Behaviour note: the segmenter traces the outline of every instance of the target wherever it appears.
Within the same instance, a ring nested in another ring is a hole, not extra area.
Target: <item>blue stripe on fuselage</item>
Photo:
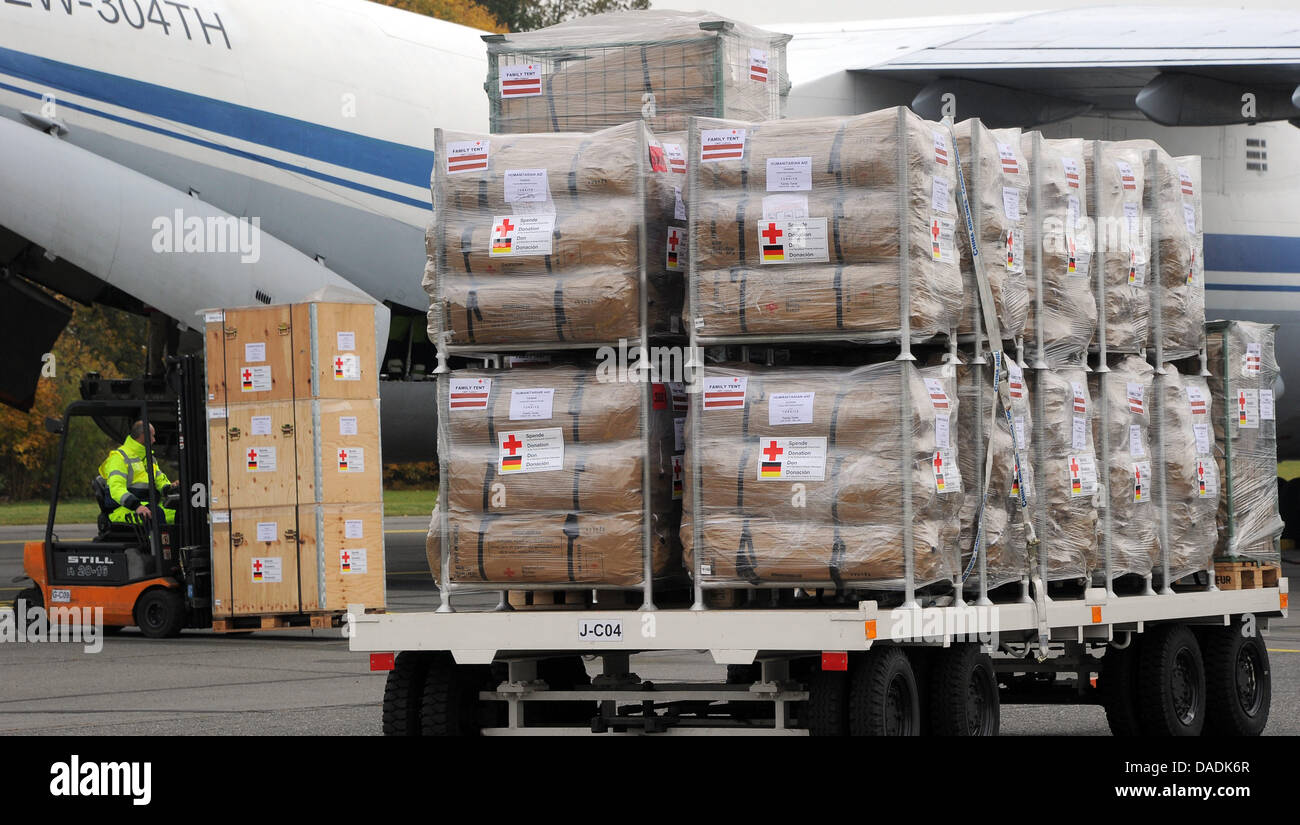
[[[1240,272],[1300,274],[1300,237],[1285,236],[1212,234],[1204,234],[1205,269],[1223,272]]]
[[[419,187],[427,187],[433,163],[433,151],[387,141],[141,81],[129,79],[0,47],[0,72],[29,80],[47,91],[59,90],[237,139]],[[226,147],[216,146],[227,152],[249,155]],[[120,122],[144,125],[116,116]],[[163,132],[183,139],[187,136]],[[103,116],[102,112],[82,109]]]

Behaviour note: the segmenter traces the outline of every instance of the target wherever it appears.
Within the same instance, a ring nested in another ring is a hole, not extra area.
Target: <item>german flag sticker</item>
[[[785,260],[785,253],[784,246],[780,245],[763,245],[763,258],[765,262],[780,262]]]
[[[522,456],[507,456],[502,458],[502,463],[501,467],[503,471],[519,470],[522,466]]]
[[[781,474],[781,470],[782,466],[780,462],[762,462],[761,469],[761,476],[765,478],[779,478]]]

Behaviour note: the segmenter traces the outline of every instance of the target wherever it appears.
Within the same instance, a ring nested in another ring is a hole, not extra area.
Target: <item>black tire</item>
[[[977,644],[963,643],[935,651],[930,677],[929,705],[932,734],[939,736],[997,736],[1000,724],[1000,710],[997,678],[990,656],[981,652]]]
[[[1139,634],[1130,634],[1130,643],[1124,648],[1108,647],[1103,657],[1097,687],[1109,727],[1113,735],[1128,737],[1141,735],[1141,729],[1138,693],[1140,653]]]
[[[807,726],[811,736],[843,736],[848,734],[848,706],[849,680],[847,671],[818,671],[812,673],[808,679],[809,698],[806,704]]]
[[[456,664],[450,656],[439,656],[430,660],[425,676],[421,709],[420,727],[423,736],[469,736],[478,735],[481,725],[480,713],[483,705],[478,693],[489,686],[491,679],[491,666],[468,666]]]
[[[747,665],[726,665],[726,685],[749,685],[761,680],[761,665],[757,662]]]
[[[396,656],[394,669],[389,671],[385,686],[382,716],[382,731],[385,736],[421,736],[421,709],[428,655],[404,650]]]
[[[918,735],[929,736],[933,734],[931,720],[930,698],[933,664],[937,654],[941,654],[943,649],[924,646],[909,646],[905,650],[912,668],[917,687],[921,713]]]
[[[185,620],[185,607],[184,600],[178,592],[162,588],[155,588],[146,591],[138,598],[133,611],[135,622],[143,635],[149,638],[170,638],[179,635]]]
[[[15,614],[18,609],[18,605],[20,601],[25,602],[26,609],[44,606],[42,591],[37,587],[32,587],[21,590],[14,599],[14,608]]]
[[[909,658],[904,651],[896,647],[884,647],[866,653],[858,659],[851,673],[848,704],[849,733],[853,736],[920,736],[921,710],[917,685]]]
[[[119,634],[123,630],[123,626],[119,625],[105,625],[102,630],[102,631],[105,636],[114,636]]]
[[[1205,733],[1226,736],[1259,736],[1268,722],[1271,700],[1271,673],[1266,646],[1259,635],[1243,636],[1244,625],[1236,623],[1228,627],[1207,629],[1201,638],[1206,680],[1206,704]]]
[[[540,661],[537,668],[538,678],[546,682],[551,690],[570,690],[590,686],[591,680],[581,656],[574,655],[547,659]],[[597,709],[596,702],[576,700],[564,702],[552,702],[539,705],[530,703],[525,705],[525,721],[583,724],[589,724]]]
[[[1203,732],[1206,716],[1206,684],[1203,658],[1196,637],[1187,626],[1179,624],[1160,625],[1148,632],[1140,648],[1139,661],[1139,706],[1141,733],[1146,736],[1198,736]]]
[[[1295,540],[1300,538],[1300,479],[1294,479],[1283,483],[1279,478],[1280,485],[1279,492],[1279,513],[1284,523],[1282,538]]]

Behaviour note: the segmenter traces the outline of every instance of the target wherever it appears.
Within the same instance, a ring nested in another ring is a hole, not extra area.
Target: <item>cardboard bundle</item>
[[[1146,348],[1149,332],[1150,302],[1148,276],[1150,245],[1144,222],[1144,154],[1136,142],[1084,141],[1084,156],[1092,193],[1096,194],[1092,208],[1095,225],[1096,267],[1104,302],[1107,349],[1112,352],[1136,353]]]
[[[791,37],[720,18],[708,12],[652,11],[600,14],[534,31],[501,35],[487,39],[492,72],[488,81],[493,131],[504,133],[592,131],[643,118],[654,131],[684,130],[691,116],[730,117],[757,120],[779,119],[783,113],[788,84],[785,74],[785,45]]]
[[[954,129],[984,271],[989,283],[1004,340],[1014,340],[1022,334],[1029,309],[1029,294],[1026,279],[1025,230],[1030,182],[1028,162],[1020,147],[1021,129],[988,129],[977,119],[969,119],[956,125]],[[966,305],[958,329],[961,334],[974,333],[979,308],[973,261],[966,232],[958,231],[962,253],[962,271]]]
[[[1170,582],[1210,567],[1217,538],[1216,518],[1220,481],[1215,455],[1215,430],[1213,424],[1213,402],[1207,380],[1203,377],[1180,374],[1172,364],[1165,364],[1165,374],[1157,377],[1160,406],[1158,411],[1165,460],[1164,475],[1167,529],[1166,539]],[[1157,566],[1157,579],[1162,569]]]
[[[697,169],[689,201],[693,255],[691,307],[701,335],[823,333],[862,338],[897,336],[906,310],[914,337],[928,337],[952,330],[961,311],[962,289],[956,237],[959,227],[952,145],[947,129],[899,108],[857,116],[750,123],[699,118],[692,121],[690,143]],[[901,308],[901,272],[908,272],[909,306]]]
[[[680,483],[680,454],[675,452],[673,414],[667,386],[599,381],[592,366],[456,371],[449,376],[445,392],[440,386],[440,412],[446,440],[441,456],[443,477],[439,508],[446,508],[447,532],[431,536],[427,549],[435,577],[441,577],[441,547],[449,548],[450,582],[491,582],[502,586],[569,583],[632,586],[643,582],[644,461],[650,461],[653,569],[657,577],[681,569],[677,532],[680,491],[674,493],[674,472]],[[651,450],[647,457],[641,434],[642,395],[652,391],[649,419]]]
[[[1160,549],[1158,530],[1160,517],[1154,483],[1155,455],[1149,433],[1154,387],[1154,369],[1141,358],[1129,356],[1112,365],[1106,373],[1094,372],[1089,377],[1090,392],[1098,405],[1105,405],[1106,431],[1103,433],[1103,414],[1093,416],[1093,438],[1099,449],[1104,436],[1108,450],[1102,451],[1110,517],[1110,541],[1113,577],[1128,574],[1146,575],[1159,563]],[[1105,518],[1100,518],[1097,527],[1098,546],[1103,552],[1107,538]],[[1098,571],[1104,571],[1104,557],[1099,556]]]
[[[1056,367],[1082,364],[1097,327],[1097,307],[1090,276],[1094,245],[1092,226],[1088,219],[1087,178],[1082,139],[1044,139],[1039,132],[1022,134],[1021,147],[1031,166],[1031,178],[1038,181],[1037,191],[1031,185],[1030,210],[1026,223],[1029,253],[1026,263],[1030,303],[1025,328],[1025,344],[1032,360]],[[1041,268],[1041,294],[1038,280]]]
[[[697,548],[703,581],[769,584],[785,582],[856,583],[889,589],[904,586],[904,486],[910,486],[917,586],[951,576],[954,569],[962,486],[955,430],[958,403],[955,380],[941,368],[920,370],[899,361],[856,368],[765,368],[740,365],[710,366],[702,378],[701,418],[689,426],[699,437],[689,443],[685,463],[687,480],[681,536],[691,570]],[[902,413],[904,389],[911,396],[910,412]],[[698,522],[691,520],[698,503]]]
[[[1153,232],[1157,240],[1157,260],[1159,284],[1151,299],[1159,302],[1160,331],[1164,358],[1175,359],[1196,355],[1204,344],[1205,288],[1203,249],[1204,241],[1201,162],[1200,156],[1171,157],[1162,150],[1157,150],[1155,170],[1147,172],[1154,184],[1158,207],[1153,217]]]
[[[647,322],[650,332],[678,331],[683,278],[665,253],[673,219],[668,168],[662,148],[640,122],[634,122],[593,134],[539,135],[477,135],[438,131],[433,187],[435,218],[426,236],[428,258],[423,285],[430,297],[429,330],[432,341],[453,344],[494,344],[601,343],[640,337],[642,272],[646,282]],[[675,236],[684,237],[685,220],[678,221]]]
[[[1004,361],[1006,372],[999,378],[1008,382],[1008,395],[1012,413],[1010,423],[993,387],[993,365],[959,365],[957,375],[960,406],[958,442],[961,472],[966,488],[960,515],[962,570],[971,569],[966,590],[978,588],[978,561],[971,565],[981,514],[980,488],[985,474],[985,450],[992,451],[993,469],[983,504],[983,544],[987,555],[986,568],[989,589],[1021,579],[1028,566],[1025,512],[1020,499],[1020,486],[1024,487],[1026,500],[1033,496],[1030,437],[1033,431],[1033,422],[1024,373],[1012,358]]]
[[[1047,554],[1047,575],[1050,580],[1086,578],[1097,565],[1097,508],[1095,498],[1099,490],[1098,469],[1092,431],[1094,404],[1089,394],[1086,374],[1081,368],[1035,370],[1031,390],[1038,413],[1034,421],[1035,451],[1037,455],[1035,501],[1037,533],[1041,543],[1040,552]]]
[[[1237,321],[1218,321],[1207,325],[1207,346],[1216,442],[1222,446],[1217,460],[1222,480],[1218,512],[1218,557],[1245,557],[1277,565],[1280,559],[1274,541],[1284,527],[1279,512],[1277,481],[1277,427],[1274,392],[1280,374],[1274,345],[1277,325]]]

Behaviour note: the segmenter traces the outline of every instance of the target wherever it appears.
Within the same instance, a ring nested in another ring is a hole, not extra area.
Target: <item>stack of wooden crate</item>
[[[384,601],[384,564],[379,416],[374,310],[371,304],[319,302],[222,310],[205,314],[215,628],[240,630],[249,624],[245,617],[265,617],[257,626],[271,627],[308,622],[287,619],[342,613],[350,603],[382,608]]]

